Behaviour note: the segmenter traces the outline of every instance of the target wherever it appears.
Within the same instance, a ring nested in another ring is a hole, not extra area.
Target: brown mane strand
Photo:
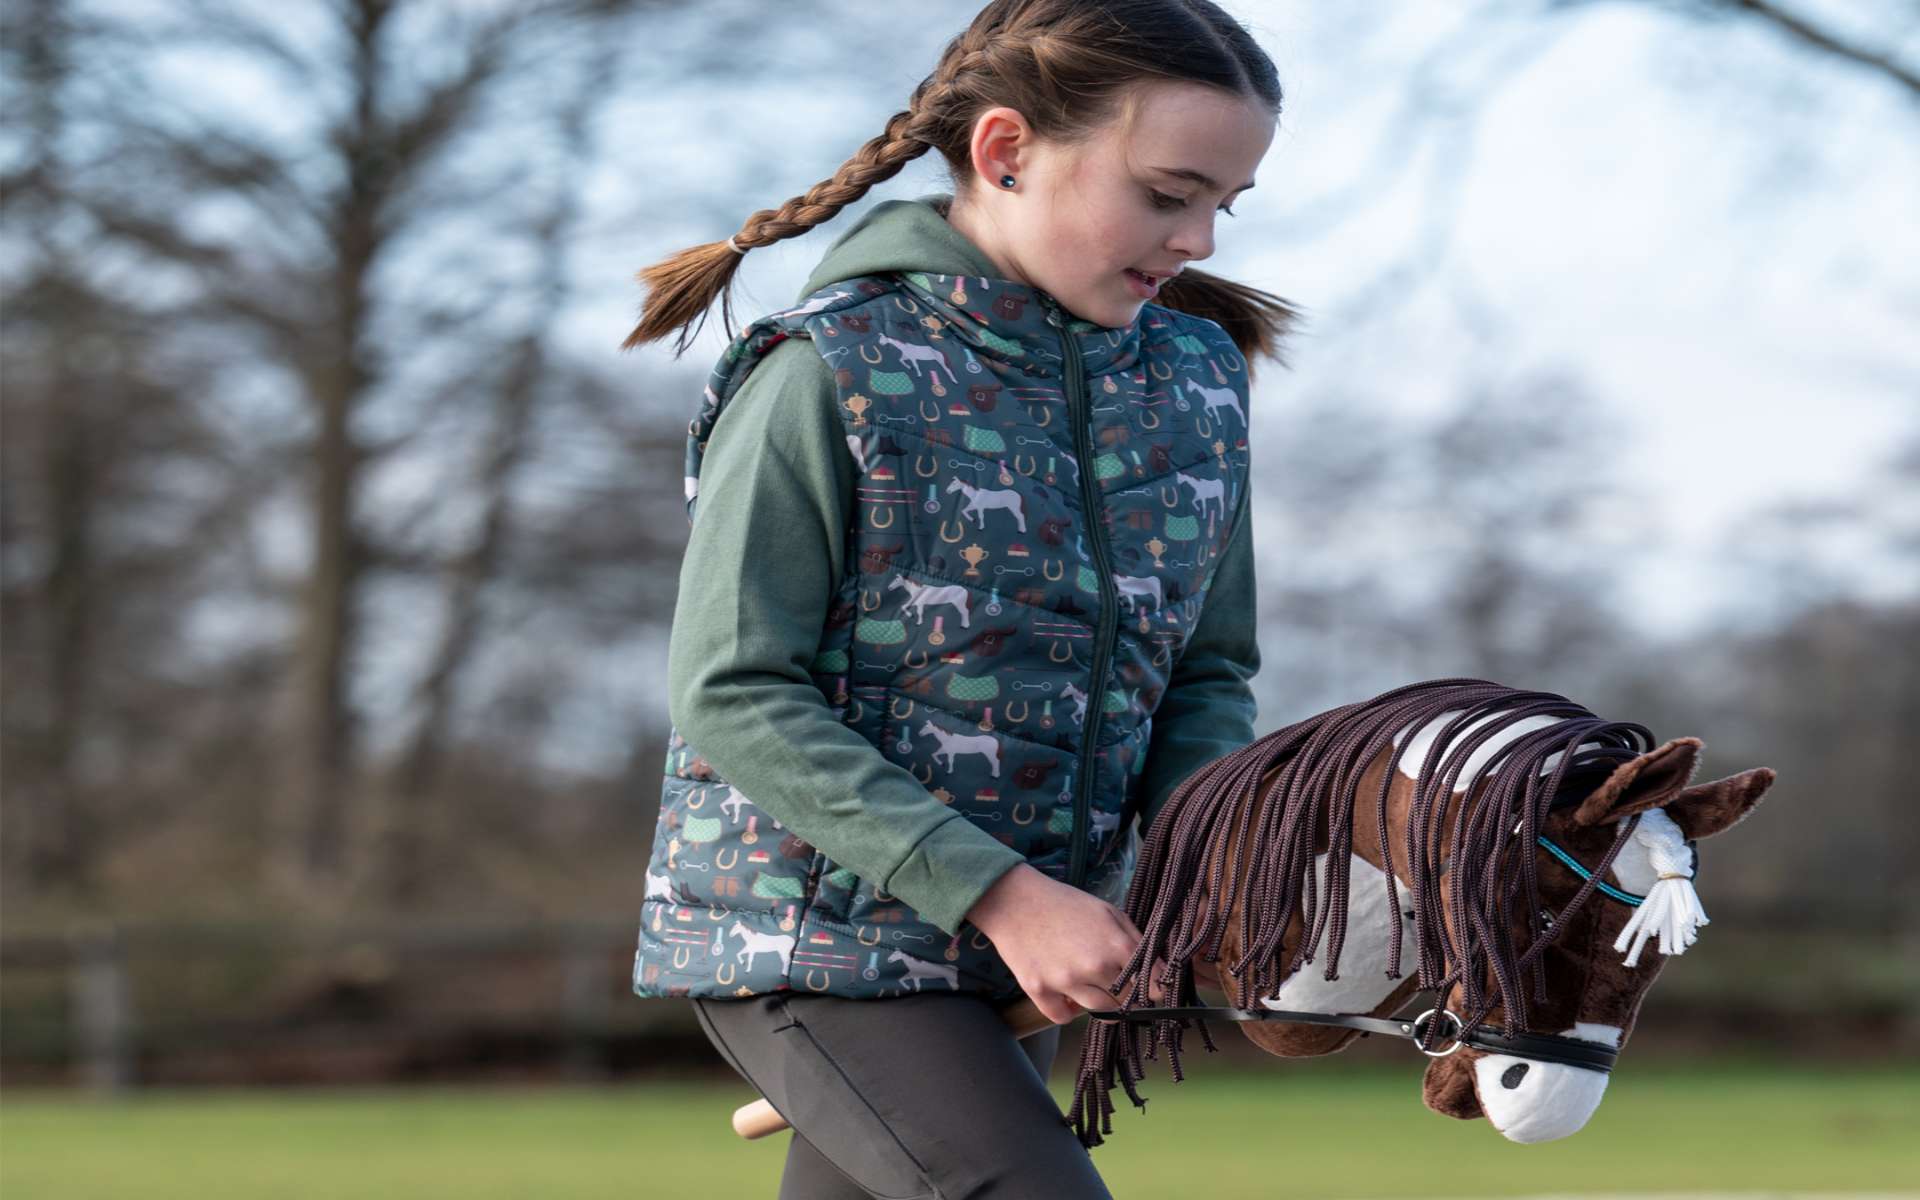
[[[1170,1006],[1196,1006],[1193,959],[1218,963],[1229,914],[1239,907],[1239,958],[1226,967],[1231,1004],[1250,1012],[1329,939],[1325,979],[1335,981],[1346,925],[1356,793],[1365,769],[1384,748],[1449,710],[1461,710],[1436,735],[1415,779],[1404,852],[1410,871],[1420,987],[1445,990],[1460,983],[1466,1035],[1499,1003],[1509,1033],[1529,1031],[1527,997],[1520,973],[1529,967],[1534,999],[1545,1001],[1542,952],[1594,890],[1638,821],[1626,819],[1601,863],[1556,920],[1517,956],[1507,915],[1514,897],[1524,889],[1529,913],[1540,908],[1534,848],[1542,823],[1567,777],[1606,772],[1653,747],[1652,732],[1639,723],[1606,721],[1557,693],[1516,689],[1479,679],[1441,679],[1412,684],[1287,725],[1207,764],[1177,786],[1144,841],[1124,908],[1144,935],[1112,990],[1122,1011],[1148,1005],[1150,963],[1165,962],[1161,978]],[[1138,1109],[1146,1104],[1133,1085],[1145,1077],[1137,1023],[1096,1020],[1087,1029],[1068,1121],[1089,1148],[1111,1132],[1112,1090],[1118,1082]],[[1402,739],[1389,758],[1376,801],[1390,912],[1401,912],[1388,821],[1388,792],[1409,739]],[[1169,1017],[1146,1022],[1144,1057],[1152,1059],[1164,1037],[1174,1081],[1182,1080],[1181,1039],[1195,1017]],[[1545,715],[1562,719],[1511,738],[1464,784],[1458,778],[1473,753],[1514,722]],[[1316,835],[1329,838],[1326,903],[1318,904],[1314,871]],[[1296,906],[1303,934],[1283,968],[1279,951]],[[1401,930],[1394,920],[1387,977],[1400,979]],[[1451,830],[1439,830],[1452,792],[1467,793]],[[1454,880],[1443,912],[1440,876],[1450,869]],[[1427,1024],[1424,1048],[1442,1040],[1435,1020]],[[1217,1049],[1203,1023],[1200,1034],[1209,1052]],[[1261,783],[1276,766],[1280,771],[1262,796]],[[1489,969],[1498,987],[1490,994],[1482,985]],[[1561,758],[1547,774],[1541,764],[1556,752]]]

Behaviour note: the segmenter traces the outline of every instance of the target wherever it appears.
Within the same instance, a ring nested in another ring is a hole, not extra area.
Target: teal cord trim
[[[1589,871],[1572,856],[1543,836],[1537,836],[1537,843],[1550,852],[1584,880],[1592,877]],[[1597,888],[1605,894],[1630,906],[1638,907],[1645,897],[1625,892],[1603,881],[1597,881]]]

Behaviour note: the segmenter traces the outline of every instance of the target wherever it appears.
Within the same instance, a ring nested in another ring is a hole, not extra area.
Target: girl
[[[805,196],[754,214],[732,238],[684,251],[640,274],[650,298],[626,348],[682,331],[677,354],[749,249],[808,231],[930,149],[950,165],[953,192],[881,203],[831,245],[794,303],[731,335],[688,431],[685,492],[691,525],[668,654],[669,751],[632,982],[638,996],[688,996],[714,1046],[792,1125],[782,1197],[1109,1195],[1045,1086],[1062,1022],[1105,1006],[1141,935],[1120,910],[1143,828],[1187,774],[1254,739],[1255,606],[1249,518],[1247,397],[1252,359],[1280,356],[1297,314],[1281,299],[1189,268],[1213,253],[1215,214],[1253,184],[1282,105],[1274,65],[1239,25],[1208,0],[993,0],[953,42],[886,131]],[[1056,1026],[1017,1042],[994,1008],[1024,992]]]

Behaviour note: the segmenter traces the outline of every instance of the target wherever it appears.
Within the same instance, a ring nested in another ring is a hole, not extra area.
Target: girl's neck
[[[932,205],[940,215],[994,264],[998,278],[1015,281],[1032,286],[1030,281],[1017,271],[994,247],[995,238],[983,230],[982,224],[977,220],[978,214],[967,206],[958,203],[955,196],[944,196]]]

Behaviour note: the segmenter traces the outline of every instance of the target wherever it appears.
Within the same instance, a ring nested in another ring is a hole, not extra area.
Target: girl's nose
[[[1169,252],[1189,261],[1197,261],[1209,258],[1214,251],[1214,215],[1210,212],[1195,217],[1192,223],[1181,226],[1169,248]]]

